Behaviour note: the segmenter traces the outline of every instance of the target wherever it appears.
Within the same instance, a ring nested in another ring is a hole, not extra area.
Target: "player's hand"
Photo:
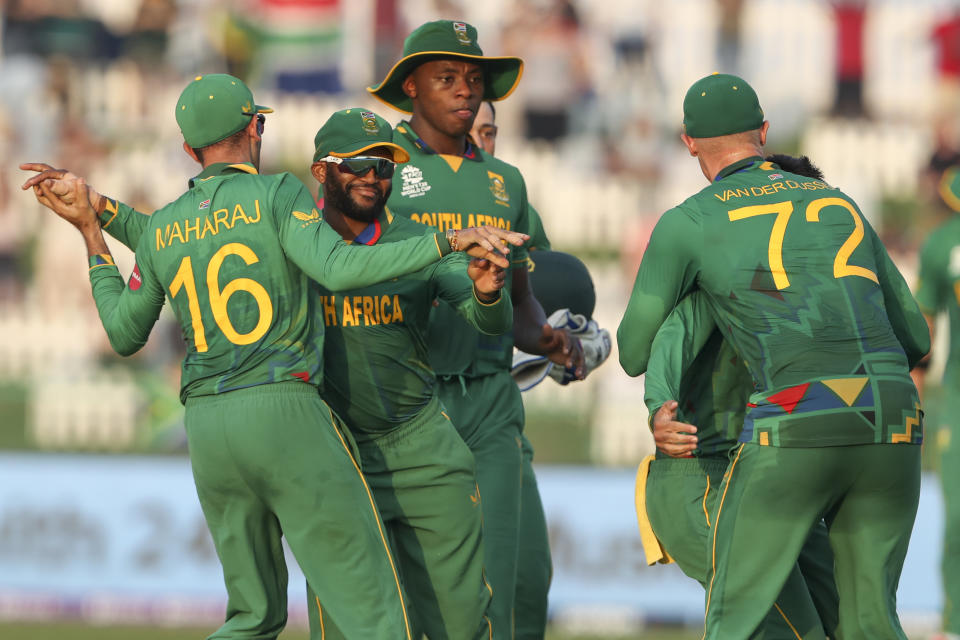
[[[464,251],[473,257],[485,259],[500,267],[505,268],[509,267],[509,263],[505,256],[509,254],[508,244],[520,246],[529,239],[529,235],[505,230],[489,225],[478,227],[473,227],[457,230],[456,235],[457,251]]]
[[[551,361],[573,371],[576,380],[583,380],[586,374],[584,362],[584,353],[579,339],[571,335],[567,329],[552,327],[548,322],[542,326],[542,332],[538,342],[539,353],[545,356]]]
[[[45,163],[21,163],[18,168],[27,171],[35,171],[39,173],[32,176],[21,186],[22,190],[33,188],[35,194],[42,203],[50,208],[45,201],[41,199],[39,185],[45,181],[48,185],[50,193],[67,204],[73,204],[71,200],[74,193],[74,182],[80,177],[67,170],[54,168]],[[92,207],[97,211],[102,211],[104,197],[91,187],[86,185],[87,197]]]
[[[697,431],[697,427],[691,424],[676,421],[678,403],[672,400],[663,404],[654,415],[653,426],[653,433],[656,446],[660,451],[672,457],[689,457],[697,447],[698,438],[694,435]]]
[[[87,187],[82,177],[62,183],[70,186],[71,191],[61,195],[54,194],[51,187],[58,181],[52,180],[45,180],[38,183],[34,188],[35,195],[40,202],[49,208],[62,218],[70,223],[83,233],[92,229],[99,230],[99,222],[95,211],[86,197]]]
[[[467,271],[481,300],[485,302],[493,302],[504,285],[506,271],[487,260],[473,257],[469,263]]]

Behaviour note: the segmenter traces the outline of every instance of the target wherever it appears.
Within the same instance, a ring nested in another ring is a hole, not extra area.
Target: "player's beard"
[[[386,192],[381,192],[378,183],[363,183],[364,187],[376,189],[379,193],[375,201],[368,206],[361,205],[355,201],[349,192],[356,181],[350,183],[351,186],[345,189],[343,184],[339,179],[326,180],[324,191],[325,204],[331,205],[345,216],[363,223],[370,224],[379,217],[390,194],[393,185],[388,185]]]

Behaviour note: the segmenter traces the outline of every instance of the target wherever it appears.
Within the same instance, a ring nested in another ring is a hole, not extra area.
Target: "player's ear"
[[[769,121],[765,120],[762,125],[759,131],[760,135],[760,146],[765,146],[767,137],[767,133],[769,128]]]
[[[311,166],[311,173],[320,184],[324,184],[326,179],[326,175],[327,163],[323,162],[314,162]]]
[[[189,156],[195,161],[202,164],[202,162],[197,154],[193,148],[184,140],[183,147],[188,156]]]
[[[687,148],[691,156],[697,157],[699,153],[697,146],[696,140],[684,133],[681,133],[680,137],[682,141]]]
[[[250,138],[256,141],[262,141],[262,136],[258,132],[258,118],[255,116],[250,119],[250,121],[245,128],[246,132]]]
[[[401,86],[403,91],[406,96],[412,99],[416,98],[417,94],[417,86],[412,73],[406,77]]]

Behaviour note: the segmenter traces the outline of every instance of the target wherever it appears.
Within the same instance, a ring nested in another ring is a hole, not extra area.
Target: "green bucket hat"
[[[485,77],[484,101],[498,101],[504,99],[512,93],[522,76],[523,61],[516,57],[498,57],[484,56],[477,42],[477,29],[470,24],[445,20],[427,22],[414,30],[405,40],[402,57],[387,74],[386,78],[376,86],[366,88],[370,93],[393,108],[409,114],[413,109],[412,100],[402,91],[402,83],[416,67],[431,60],[455,58],[475,62],[484,69]]]
[[[695,82],[687,92],[683,102],[683,125],[685,134],[694,138],[706,138],[727,135],[761,128],[764,120],[764,115],[755,92],[751,86],[743,79],[734,75],[714,73]]]
[[[392,141],[393,132],[389,123],[380,116],[369,110],[357,107],[339,111],[332,114],[315,135],[315,152],[313,156],[314,163],[325,156],[344,157],[352,157],[374,148],[386,148],[391,151],[393,161],[399,163],[407,162],[410,158],[408,152]]]
[[[255,104],[251,90],[239,79],[226,74],[197,75],[180,94],[176,109],[176,120],[186,143],[194,149],[202,148],[220,141],[239,131],[248,125],[251,117],[258,113],[272,113],[273,109]]]
[[[939,192],[944,202],[954,211],[960,212],[960,167],[955,166],[947,169],[942,175],[939,186]]]

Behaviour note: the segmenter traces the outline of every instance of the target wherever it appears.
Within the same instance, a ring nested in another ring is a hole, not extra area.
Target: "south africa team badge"
[[[376,120],[376,113],[365,111],[361,113],[363,130],[368,133],[375,134],[379,132],[379,127]]]
[[[489,171],[487,172],[490,179],[490,190],[495,199],[495,203],[505,206],[509,206],[509,195],[506,190],[504,178],[499,174]]]
[[[453,22],[453,27],[456,36],[458,40],[461,44],[468,45],[472,44],[472,43],[467,33],[467,27],[466,23],[460,22]]]

